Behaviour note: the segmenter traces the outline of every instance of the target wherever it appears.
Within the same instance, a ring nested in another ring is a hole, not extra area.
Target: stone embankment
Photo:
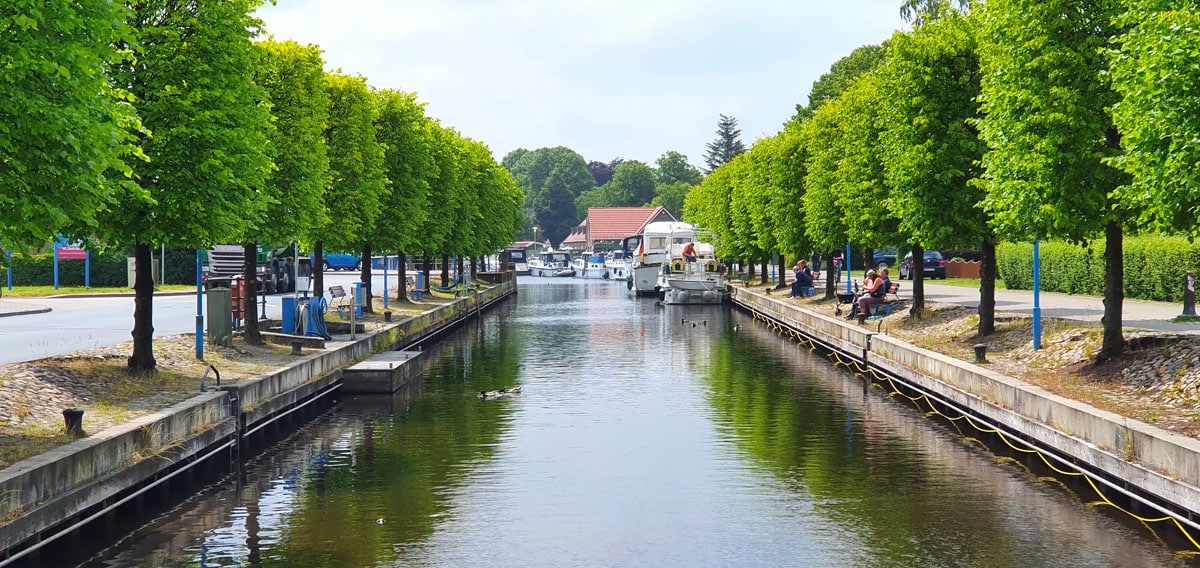
[[[930,404],[938,405],[949,415],[965,415],[1047,456],[1060,467],[1078,469],[1118,499],[1129,498],[1154,510],[1154,515],[1170,514],[1192,534],[1200,534],[1200,526],[1192,521],[1200,511],[1200,441],[1058,395],[996,371],[920,347],[880,331],[882,327],[860,325],[813,312],[788,301],[745,288],[733,288],[732,302],[764,319],[787,328],[853,362],[856,368],[872,377],[884,377],[912,396],[925,395]],[[1173,373],[1187,378],[1195,365],[1178,363],[1164,352],[1164,359],[1146,362],[1157,373]],[[1134,365],[1129,372],[1141,373],[1147,370]]]
[[[99,515],[201,461],[227,450],[237,450],[243,437],[337,388],[342,369],[377,352],[406,348],[479,315],[485,309],[515,293],[515,280],[510,272],[497,277],[498,282],[471,295],[361,335],[355,340],[333,341],[324,349],[312,350],[285,367],[211,390],[149,413],[0,470],[0,565],[62,535],[55,531]],[[9,422],[31,420],[46,412],[61,413],[61,409],[86,397],[89,388],[75,372],[33,365],[10,376],[4,388],[22,397],[24,406],[12,406],[7,415]],[[31,392],[31,386],[54,392]]]

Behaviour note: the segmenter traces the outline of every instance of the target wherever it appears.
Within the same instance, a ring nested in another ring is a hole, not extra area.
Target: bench
[[[443,287],[430,284],[429,288],[434,291],[447,294],[453,294],[456,298],[472,292],[475,290],[465,275],[460,274],[453,279],[449,286]]]
[[[331,299],[330,307],[337,311],[339,317],[346,318],[345,311],[351,307],[349,299],[343,286],[338,285],[328,287],[329,292]]]
[[[900,284],[898,281],[892,281],[890,286],[884,297],[884,302],[874,305],[874,315],[891,315],[895,305],[902,302],[898,295]],[[883,314],[880,312],[886,312]]]

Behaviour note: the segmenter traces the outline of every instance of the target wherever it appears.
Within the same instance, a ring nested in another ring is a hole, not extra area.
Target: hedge
[[[1125,238],[1123,243],[1124,277],[1124,292],[1126,297],[1146,300],[1179,302],[1183,300],[1183,282],[1186,271],[1200,272],[1200,243],[1189,243],[1185,237],[1140,236]],[[1041,271],[1040,286],[1043,291],[1102,296],[1104,285],[1104,242],[1093,242],[1090,248],[1059,242],[1042,242],[1039,247]],[[997,247],[997,269],[1007,289],[1032,290],[1032,243],[1003,243]]]
[[[97,288],[116,287],[127,287],[129,283],[127,271],[127,256],[118,251],[90,253],[90,285]],[[29,255],[14,255],[12,259],[12,281],[14,286],[52,286],[54,282],[53,253]],[[168,284],[195,284],[196,279],[195,262],[195,249],[166,249],[166,280]],[[81,287],[85,285],[85,260],[59,260],[59,287]],[[0,284],[7,284],[5,272],[0,271]],[[155,251],[155,259],[159,257],[158,251]]]

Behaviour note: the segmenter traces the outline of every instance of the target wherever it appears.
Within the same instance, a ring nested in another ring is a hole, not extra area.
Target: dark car
[[[923,256],[924,261],[923,272],[924,278],[937,279],[935,278],[946,279],[946,268],[944,259],[939,251],[927,250]],[[898,272],[901,279],[912,279],[912,265],[913,263],[912,254],[910,251],[900,263]]]
[[[896,265],[897,255],[897,251],[895,247],[882,247],[873,254],[873,267],[877,269],[882,266],[893,267]]]

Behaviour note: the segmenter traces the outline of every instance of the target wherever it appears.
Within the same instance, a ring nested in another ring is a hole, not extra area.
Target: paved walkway
[[[50,312],[51,308],[44,302],[36,298],[26,298],[14,299],[3,295],[0,299],[0,317],[26,315]]]

